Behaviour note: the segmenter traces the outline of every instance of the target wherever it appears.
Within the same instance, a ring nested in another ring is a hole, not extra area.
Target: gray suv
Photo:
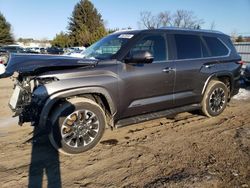
[[[100,141],[106,127],[114,128],[165,116],[170,114],[200,109],[205,116],[212,117],[221,114],[232,96],[238,93],[241,64],[239,63],[241,59],[234,47],[229,36],[217,31],[191,30],[168,28],[151,30],[132,30],[113,33],[104,38],[87,48],[82,58],[75,58],[63,56],[35,55],[29,55],[11,54],[6,70],[0,77],[7,77],[12,76],[16,77],[15,88],[9,103],[10,107],[19,118],[19,123],[32,122],[32,124],[48,131],[51,143],[58,150],[68,154],[77,154],[91,149]]]

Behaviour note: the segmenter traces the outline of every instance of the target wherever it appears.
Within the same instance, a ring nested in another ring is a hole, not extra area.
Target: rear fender
[[[222,71],[222,72],[215,73],[209,76],[206,81],[203,87],[202,92],[202,96],[203,96],[210,81],[214,79],[219,79],[217,78],[221,77],[225,76],[230,78],[231,88],[233,88],[233,85],[234,81],[233,76],[230,72],[226,72]]]

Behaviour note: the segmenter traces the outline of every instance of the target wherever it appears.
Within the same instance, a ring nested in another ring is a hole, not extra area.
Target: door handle
[[[209,64],[204,66],[206,67],[204,68],[211,68],[215,66],[215,64]]]
[[[177,70],[175,68],[167,67],[168,68],[164,68],[162,71],[166,73],[169,73],[175,71]]]

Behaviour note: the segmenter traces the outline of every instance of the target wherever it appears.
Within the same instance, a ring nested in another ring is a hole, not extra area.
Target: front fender
[[[48,120],[49,114],[51,110],[55,103],[59,101],[60,99],[67,98],[79,95],[86,94],[102,94],[106,99],[107,100],[110,107],[111,113],[113,115],[115,115],[117,111],[117,106],[113,99],[113,98],[106,89],[99,87],[85,87],[83,88],[79,88],[63,91],[56,93],[50,96],[46,101],[44,105],[40,114],[39,125],[39,126],[44,127],[45,127],[48,122]]]

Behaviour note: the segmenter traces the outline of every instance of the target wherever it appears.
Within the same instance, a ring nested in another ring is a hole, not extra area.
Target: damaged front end
[[[59,79],[55,77],[50,74],[46,75],[45,73],[67,69],[74,69],[80,67],[92,67],[96,65],[97,61],[93,60],[85,60],[78,58],[66,57],[62,56],[40,55],[35,55],[11,54],[8,61],[7,67],[0,65],[0,78],[13,77],[15,82],[14,85],[14,90],[9,102],[9,106],[14,113],[14,116],[19,116],[19,124],[21,125],[26,122],[31,122],[38,123],[40,118],[40,113],[43,108],[45,103],[49,96],[48,91],[47,93],[46,85],[59,80]]]
[[[48,96],[46,92],[46,90],[43,85],[48,83],[50,82],[57,81],[57,78],[52,77],[48,78],[43,78],[32,76],[23,76],[19,74],[18,76],[14,76],[15,78],[14,90],[9,102],[9,106],[14,113],[14,117],[19,115],[19,125],[21,125],[26,122],[31,122],[38,123],[39,121],[40,116],[39,116],[45,102]]]

